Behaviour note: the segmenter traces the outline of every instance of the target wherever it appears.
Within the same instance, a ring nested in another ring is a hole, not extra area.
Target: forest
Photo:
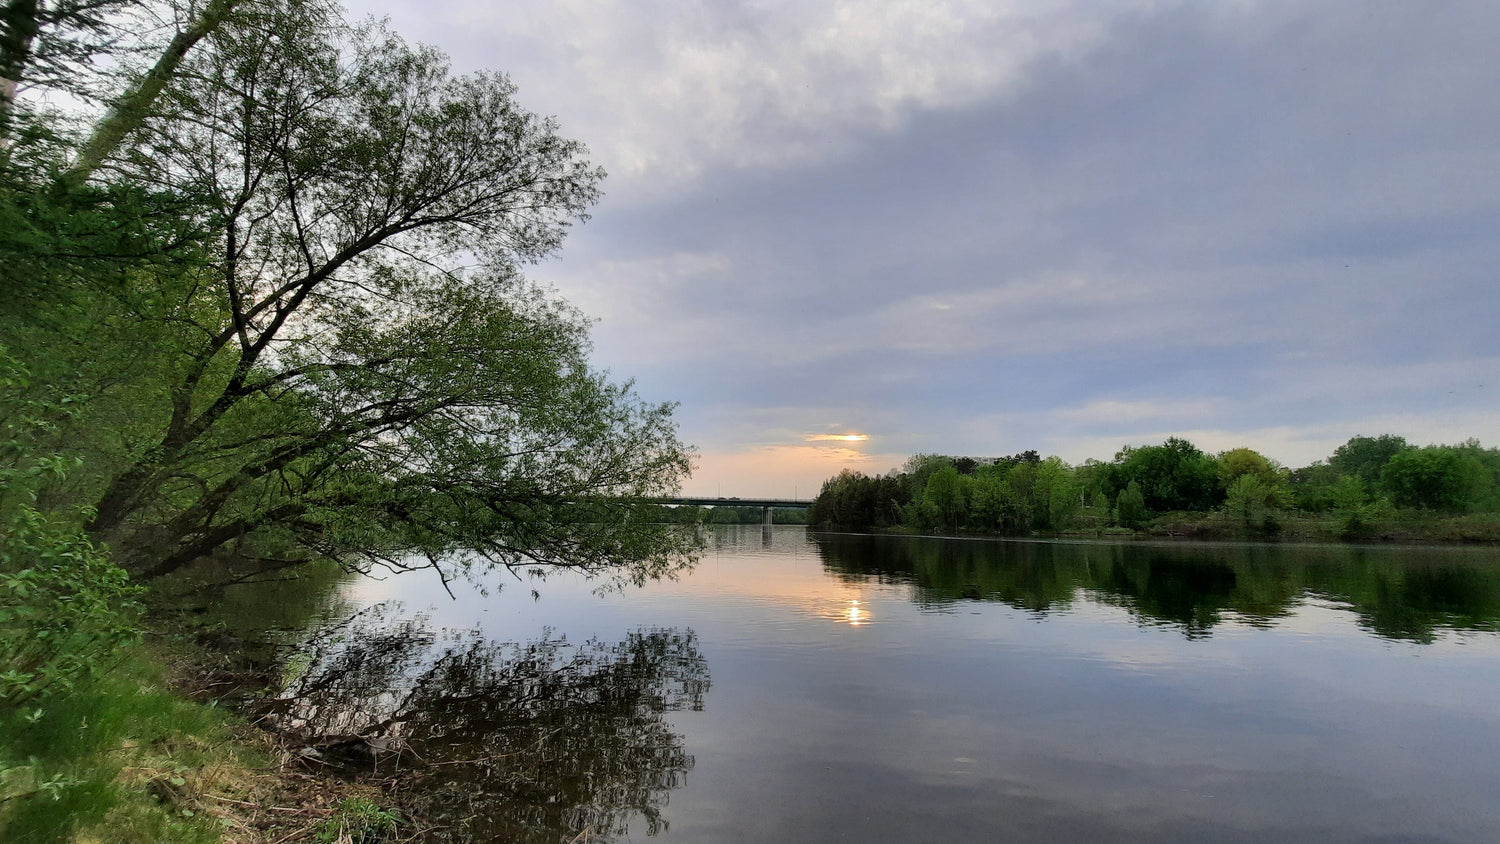
[[[1013,536],[1136,532],[1206,538],[1392,539],[1446,541],[1500,541],[1500,451],[1472,439],[1457,445],[1412,445],[1403,436],[1354,436],[1323,460],[1292,470],[1247,447],[1210,455],[1182,438],[1169,438],[1159,445],[1122,448],[1109,462],[1091,459],[1077,466],[1030,451],[996,459],[919,454],[885,475],[871,476],[847,470],[824,483],[808,517],[811,524],[826,530],[958,533]]]

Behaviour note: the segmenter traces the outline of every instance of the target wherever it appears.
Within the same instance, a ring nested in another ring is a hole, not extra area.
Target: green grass
[[[95,841],[128,844],[155,842],[211,842],[220,840],[225,821],[204,809],[197,796],[209,789],[221,792],[235,773],[260,762],[231,739],[232,718],[218,709],[184,700],[168,687],[159,668],[161,655],[141,646],[128,650],[112,672],[77,688],[0,711],[0,840],[17,844]]]
[[[387,809],[364,797],[352,797],[341,802],[333,815],[317,825],[313,839],[316,844],[339,844],[344,841],[356,844],[374,844],[393,840],[403,820],[399,812],[392,809]]]

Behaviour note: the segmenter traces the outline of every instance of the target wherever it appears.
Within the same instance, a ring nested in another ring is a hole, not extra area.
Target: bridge
[[[703,506],[712,507],[724,506],[745,507],[760,506],[763,510],[763,525],[772,525],[772,510],[777,509],[808,509],[813,502],[809,500],[795,499],[715,497],[676,497],[655,499],[655,503],[670,505]]]

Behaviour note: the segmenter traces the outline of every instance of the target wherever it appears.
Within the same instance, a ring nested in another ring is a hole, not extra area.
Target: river
[[[291,692],[306,703],[297,715],[323,731],[397,736],[413,753],[381,761],[443,821],[452,840],[732,842],[845,841],[1500,842],[1500,552],[1495,549],[1051,542],[820,535],[793,527],[717,528],[699,565],[688,577],[609,594],[567,573],[535,583],[495,574],[488,588],[458,582],[452,599],[430,571],[350,582],[339,597],[343,613],[308,639]]]

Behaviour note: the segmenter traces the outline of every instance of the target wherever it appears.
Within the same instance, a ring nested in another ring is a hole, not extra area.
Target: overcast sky
[[[446,50],[457,69],[508,72],[525,107],[554,117],[609,171],[605,198],[554,259],[529,271],[597,319],[595,362],[655,401],[678,401],[682,436],[701,450],[690,494],[809,496],[840,467],[883,473],[917,451],[992,457],[1033,448],[1075,462],[1179,434],[1211,452],[1246,445],[1292,466],[1306,465],[1356,434],[1400,433],[1419,443],[1500,438],[1500,3],[1302,0],[947,2],[634,0],[358,0],[351,13],[387,15],[402,35]]]

